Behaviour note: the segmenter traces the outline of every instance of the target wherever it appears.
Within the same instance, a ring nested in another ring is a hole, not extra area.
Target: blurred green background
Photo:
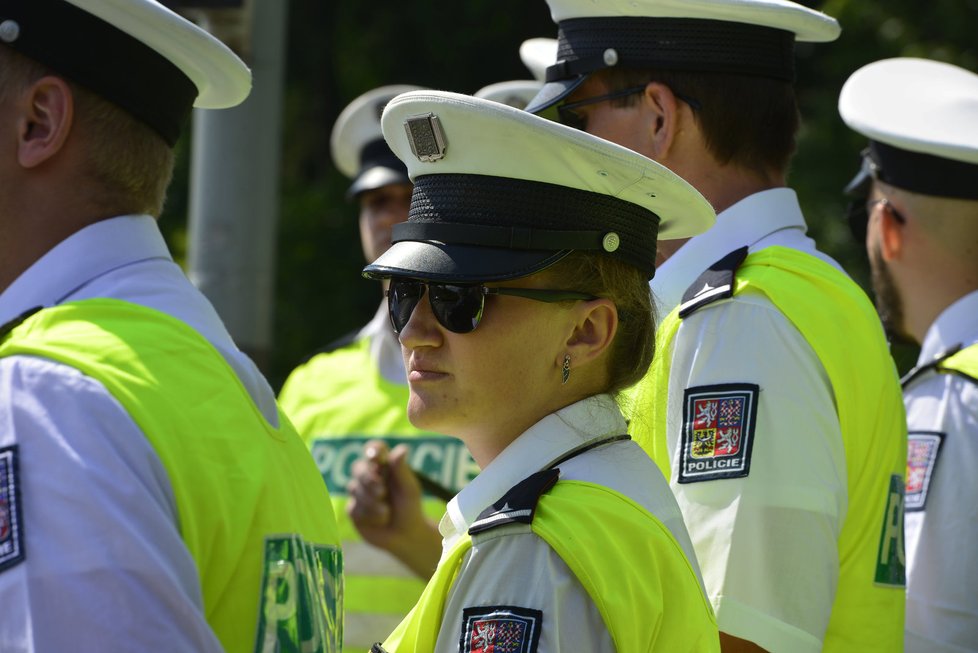
[[[329,153],[329,133],[338,114],[355,96],[383,84],[404,83],[467,93],[497,81],[531,78],[518,56],[518,47],[526,38],[557,35],[544,0],[468,0],[454,4],[429,0],[346,2],[327,0],[290,0],[281,182],[282,191],[277,242],[275,338],[266,374],[277,390],[293,366],[310,353],[363,324],[372,316],[382,298],[378,284],[359,277],[364,262],[358,239],[356,207],[342,197],[349,182],[333,167]],[[869,275],[862,246],[851,239],[843,217],[845,201],[840,191],[856,170],[864,140],[846,128],[837,115],[837,97],[846,77],[861,66],[875,60],[897,56],[918,56],[950,62],[973,71],[978,70],[978,0],[832,0],[807,3],[839,19],[844,31],[836,43],[798,46],[798,93],[803,119],[799,150],[789,176],[789,185],[798,191],[812,234],[823,250],[838,259],[866,289]],[[186,136],[178,145],[178,165],[161,225],[177,260],[186,260],[189,142]],[[897,346],[893,350],[901,371],[911,366],[917,354],[912,347]]]

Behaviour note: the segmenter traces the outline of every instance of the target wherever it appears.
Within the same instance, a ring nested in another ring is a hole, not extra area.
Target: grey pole
[[[253,0],[245,3],[251,15],[232,26],[240,31],[241,23],[250,23],[250,40],[233,33],[222,35],[220,23],[208,28],[237,51],[252,68],[254,86],[248,99],[238,107],[216,111],[195,109],[193,115],[188,258],[190,278],[214,305],[236,343],[266,372],[271,349],[274,306],[274,270],[278,213],[287,0]]]

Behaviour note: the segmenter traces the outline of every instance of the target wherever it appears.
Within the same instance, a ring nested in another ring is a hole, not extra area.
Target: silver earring
[[[570,358],[569,354],[565,354],[562,369],[562,384],[566,384],[569,378],[570,372]]]

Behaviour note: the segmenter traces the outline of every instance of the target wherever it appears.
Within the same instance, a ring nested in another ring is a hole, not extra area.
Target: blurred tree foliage
[[[281,204],[276,289],[275,343],[268,375],[277,388],[302,357],[366,323],[381,300],[379,284],[361,279],[362,258],[356,221],[356,208],[342,198],[348,181],[335,170],[329,157],[329,135],[333,122],[344,106],[357,95],[383,84],[406,83],[467,93],[493,82],[531,77],[517,56],[520,43],[527,38],[557,34],[544,0],[467,0],[458,4],[428,0],[349,2],[290,0]],[[978,0],[830,0],[805,2],[839,19],[844,31],[837,43],[798,45],[798,93],[804,124],[788,183],[798,191],[813,237],[867,288],[868,273],[862,246],[851,239],[843,218],[845,201],[840,191],[855,171],[864,140],[846,128],[836,113],[838,94],[848,75],[867,62],[895,56],[926,56],[978,71]],[[162,225],[178,261],[185,257],[188,159],[186,138],[178,147],[178,166]],[[912,348],[898,347],[895,351],[900,368],[906,369],[916,356]]]

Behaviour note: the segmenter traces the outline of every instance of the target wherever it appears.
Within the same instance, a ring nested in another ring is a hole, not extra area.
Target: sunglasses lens
[[[865,243],[867,234],[867,228],[869,215],[867,210],[865,198],[857,198],[850,202],[847,209],[847,218],[851,232],[858,243]]]
[[[391,323],[395,332],[399,334],[408,322],[413,312],[424,293],[425,287],[421,282],[396,278],[391,280],[388,292],[388,306]]]
[[[465,286],[430,284],[428,287],[430,300],[433,312],[437,320],[447,329],[456,333],[468,333],[474,330],[479,323],[483,313],[483,295],[481,286]]]

